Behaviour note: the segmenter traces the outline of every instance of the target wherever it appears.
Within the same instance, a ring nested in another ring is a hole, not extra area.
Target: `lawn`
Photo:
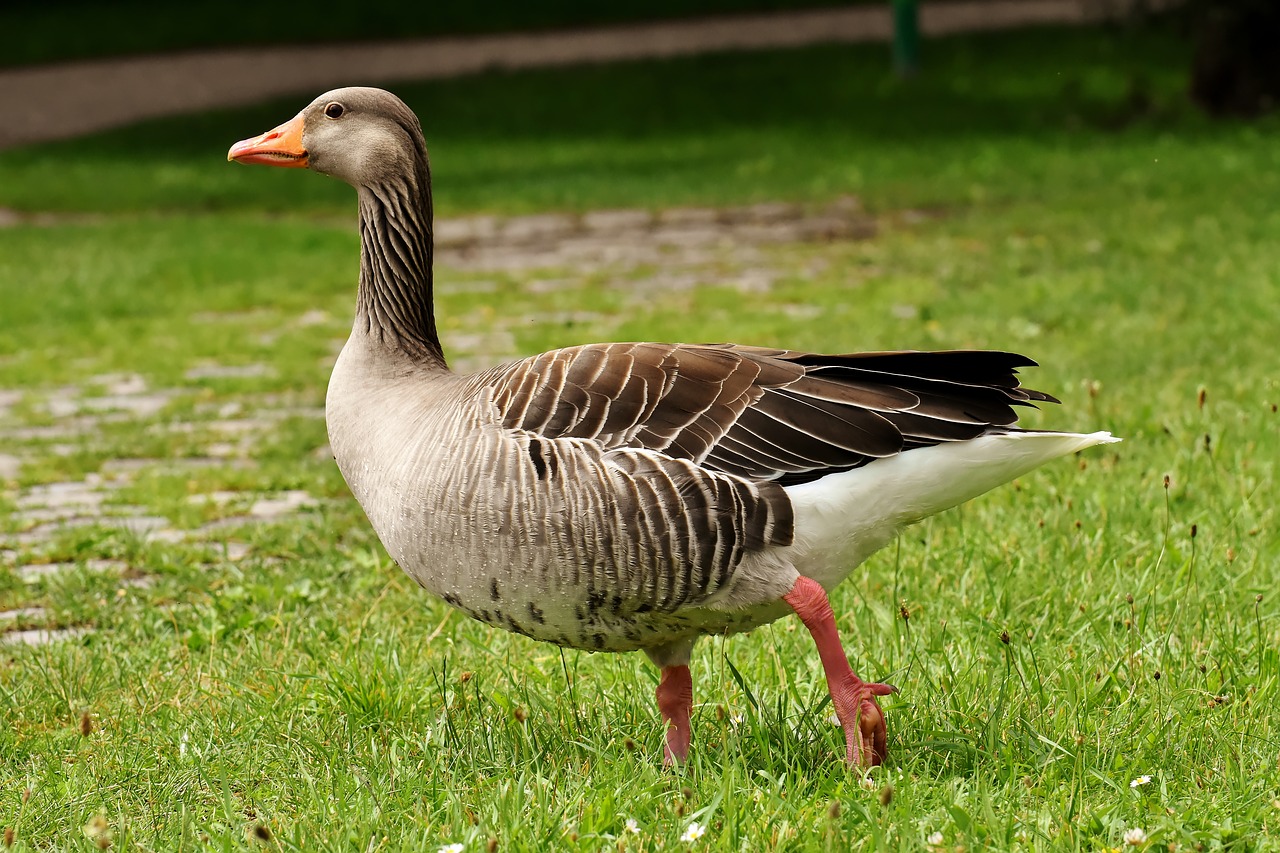
[[[890,761],[866,776],[842,767],[818,657],[795,619],[696,649],[693,760],[680,772],[663,771],[653,669],[643,657],[564,652],[470,622],[416,588],[387,558],[328,458],[318,406],[352,311],[357,247],[351,190],[315,175],[227,165],[226,147],[292,116],[314,93],[252,109],[148,123],[97,137],[0,153],[0,205],[19,215],[0,235],[0,456],[19,461],[0,498],[0,632],[70,631],[52,644],[0,644],[0,826],[13,829],[13,850],[112,849],[505,850],[1090,850],[1119,847],[1140,828],[1150,849],[1268,849],[1280,819],[1280,534],[1276,533],[1280,447],[1280,206],[1280,123],[1211,124],[1183,103],[1187,46],[1160,31],[1031,31],[931,43],[928,74],[904,84],[887,74],[883,47],[840,47],[480,77],[399,89],[423,118],[433,156],[438,215],[446,218],[789,202],[812,211],[854,195],[876,223],[874,239],[720,247],[658,263],[486,267],[454,252],[439,269],[439,315],[451,356],[478,359],[597,339],[722,340],[820,350],[987,347],[1022,351],[1042,363],[1023,378],[1064,401],[1025,416],[1035,427],[1114,431],[1126,442],[1058,462],[916,528],[856,570],[832,598],[856,671],[902,688],[888,701]],[[295,511],[273,515],[262,501],[302,496]],[[679,840],[694,821],[706,829],[696,843]]]

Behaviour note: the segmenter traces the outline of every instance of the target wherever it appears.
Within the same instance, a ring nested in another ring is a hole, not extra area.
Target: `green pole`
[[[895,69],[900,76],[907,77],[914,75],[919,69],[919,47],[920,46],[918,4],[917,0],[892,0],[894,34],[893,39],[893,55]]]

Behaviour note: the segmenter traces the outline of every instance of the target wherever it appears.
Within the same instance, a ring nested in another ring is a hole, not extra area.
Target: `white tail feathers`
[[[970,440],[914,449],[809,483],[787,487],[795,512],[797,541],[818,549],[851,544],[862,557],[884,544],[904,526],[965,502],[1055,459],[1097,445],[1118,442],[1118,438],[1105,431],[1086,434],[1054,432],[1012,431],[995,432]]]

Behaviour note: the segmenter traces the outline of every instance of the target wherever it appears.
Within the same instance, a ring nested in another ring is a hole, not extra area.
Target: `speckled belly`
[[[470,499],[454,491],[459,499],[437,500],[429,532],[407,537],[402,530],[388,529],[382,539],[400,566],[426,589],[476,619],[513,632],[568,647],[604,651],[626,651],[663,645],[707,633],[731,633],[746,630],[781,616],[786,608],[762,607],[739,610],[720,609],[699,597],[697,591],[677,581],[686,568],[642,561],[633,550],[617,545],[627,524],[602,510],[594,519],[582,519],[572,512],[546,514],[532,506],[538,502],[530,496],[525,512],[508,513],[484,502],[474,491]],[[632,558],[621,564],[620,555]]]
[[[725,593],[732,590],[738,557],[715,577],[697,576],[681,555],[678,524],[667,507],[641,506],[635,499],[638,485],[593,442],[558,441],[553,452],[545,440],[486,424],[482,407],[459,419],[456,402],[440,401],[453,416],[403,403],[404,396],[372,393],[357,403],[330,401],[330,438],[339,467],[388,552],[411,578],[450,604],[484,622],[537,639],[588,650],[622,651],[661,646],[701,634],[743,631],[782,615],[775,593],[768,603],[736,600],[728,607]]]

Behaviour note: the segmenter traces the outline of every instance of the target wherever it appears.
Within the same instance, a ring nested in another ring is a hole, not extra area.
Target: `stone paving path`
[[[401,81],[451,77],[494,69],[517,69],[688,55],[707,52],[792,47],[820,43],[849,43],[887,40],[892,31],[888,0],[878,5],[588,28],[559,32],[423,39],[379,43],[212,50],[173,55],[124,58],[46,66],[0,70],[0,149],[83,134],[158,116],[250,104],[283,94],[310,98],[330,87],[356,84],[383,85]],[[927,0],[921,4],[921,30],[927,36],[1048,24],[1080,24],[1123,14],[1140,0]],[[1168,5],[1177,0],[1141,0],[1147,7]]]

